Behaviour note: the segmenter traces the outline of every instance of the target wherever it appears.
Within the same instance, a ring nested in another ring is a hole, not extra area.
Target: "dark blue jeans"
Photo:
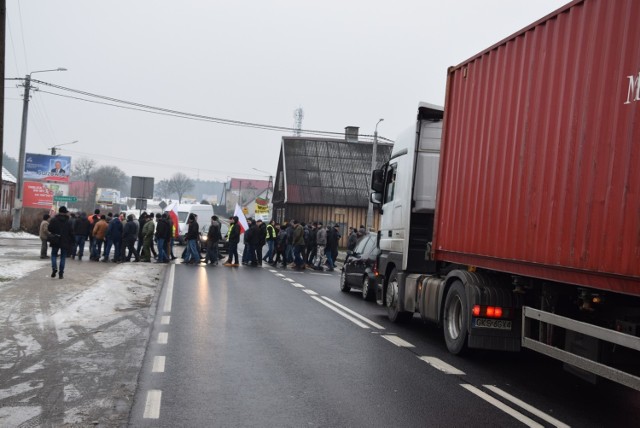
[[[67,254],[67,250],[64,248],[56,247],[52,247],[51,252],[51,258],[52,270],[57,270],[61,273],[65,272],[64,271],[65,265],[65,261]],[[57,262],[58,251],[60,251],[60,260],[59,267],[58,269]]]
[[[75,242],[77,249],[75,253],[79,258],[83,256],[86,239],[86,237],[82,235],[75,235]]]

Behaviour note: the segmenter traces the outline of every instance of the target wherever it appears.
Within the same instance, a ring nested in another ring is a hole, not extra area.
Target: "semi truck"
[[[562,361],[567,369],[593,382],[604,377],[640,391],[640,93],[640,2],[633,0],[576,0],[448,70],[444,107],[421,102],[414,124],[396,139],[390,160],[372,173],[371,200],[380,211],[377,299],[393,322],[407,321],[415,316],[442,327],[447,350],[457,355],[471,348],[518,352],[524,347]]]

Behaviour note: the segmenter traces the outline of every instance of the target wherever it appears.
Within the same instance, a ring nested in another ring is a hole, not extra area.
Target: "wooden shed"
[[[342,237],[340,245],[345,246],[349,226],[358,227],[366,223],[370,190],[371,166],[373,142],[350,141],[335,139],[304,137],[282,137],[281,149],[274,186],[273,203],[273,217],[279,223],[293,219],[305,222],[321,221],[325,225],[339,223]],[[377,147],[377,165],[379,166],[390,159],[392,144],[378,142]],[[379,215],[374,210],[374,227],[377,231],[379,223]]]

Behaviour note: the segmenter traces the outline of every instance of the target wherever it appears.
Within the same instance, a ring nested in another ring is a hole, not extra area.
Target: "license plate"
[[[511,330],[512,326],[512,321],[506,320],[499,320],[479,318],[475,318],[474,326],[478,328],[485,328],[505,330]]]

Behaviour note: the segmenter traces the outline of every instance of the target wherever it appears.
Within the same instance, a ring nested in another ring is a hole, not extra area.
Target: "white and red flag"
[[[242,210],[238,204],[236,204],[234,214],[234,216],[237,216],[239,220],[238,222],[240,225],[241,230],[240,232],[241,234],[245,232],[249,227],[245,216]]]

